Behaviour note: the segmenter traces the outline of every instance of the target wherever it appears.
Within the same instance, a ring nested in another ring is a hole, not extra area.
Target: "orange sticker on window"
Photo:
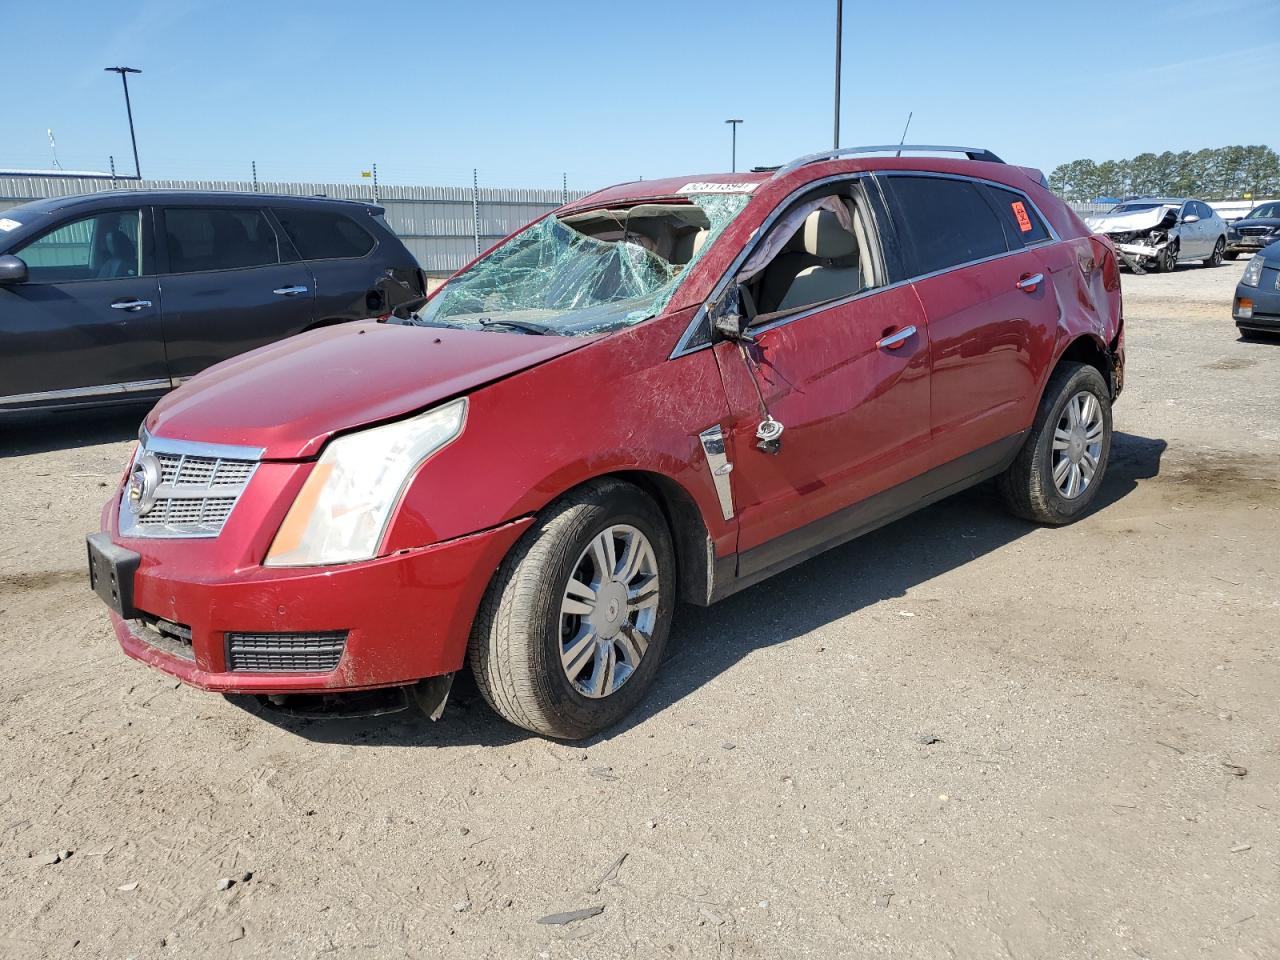
[[[1020,201],[1013,201],[1011,206],[1017,220],[1021,232],[1030,232],[1033,228],[1032,223],[1026,210],[1024,204]]]

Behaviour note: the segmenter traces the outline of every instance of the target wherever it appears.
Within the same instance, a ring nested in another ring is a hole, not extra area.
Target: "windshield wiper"
[[[554,331],[548,326],[528,321],[481,318],[478,322],[485,328],[504,327],[534,335],[553,335]]]

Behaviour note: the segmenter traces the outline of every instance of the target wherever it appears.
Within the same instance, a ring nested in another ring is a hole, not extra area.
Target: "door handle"
[[[135,312],[143,308],[148,308],[152,306],[152,302],[149,300],[133,299],[135,300],[124,300],[112,302],[110,305],[112,309],[123,310]]]
[[[1017,281],[1016,286],[1019,290],[1029,293],[1035,292],[1039,285],[1044,281],[1044,277],[1042,273],[1024,275]]]
[[[912,324],[897,331],[878,340],[876,344],[877,348],[890,350],[899,349],[902,345],[907,340],[916,334],[917,328]]]
[[[292,286],[277,288],[272,291],[275,295],[286,296],[294,296],[308,292],[308,288],[302,284]]]

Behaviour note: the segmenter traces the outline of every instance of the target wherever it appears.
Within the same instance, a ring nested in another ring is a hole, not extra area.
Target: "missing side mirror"
[[[746,319],[742,308],[740,287],[735,283],[730,283],[718,299],[710,304],[708,310],[714,332],[725,339],[736,342],[752,339],[746,334]]]

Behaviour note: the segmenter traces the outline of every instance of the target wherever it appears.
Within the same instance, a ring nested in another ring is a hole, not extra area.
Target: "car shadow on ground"
[[[679,606],[662,671],[639,708],[618,725],[599,736],[576,745],[586,747],[621,734],[690,695],[758,649],[791,641],[881,600],[903,596],[916,587],[1021,538],[1038,527],[1007,514],[990,483],[962,493],[822,555],[709,608]],[[468,671],[458,675],[444,717],[433,725],[414,708],[389,716],[353,719],[301,719],[261,708],[253,699],[235,698],[233,702],[281,728],[313,741],[328,743],[410,746],[507,745],[533,736],[498,719],[484,704]],[[1110,463],[1094,511],[1104,510],[1131,493],[1139,482],[1158,476],[1166,441],[1117,432],[1114,437]]]
[[[6,415],[0,422],[0,459],[137,439],[140,426],[149,409],[149,404],[139,403],[94,410]]]

